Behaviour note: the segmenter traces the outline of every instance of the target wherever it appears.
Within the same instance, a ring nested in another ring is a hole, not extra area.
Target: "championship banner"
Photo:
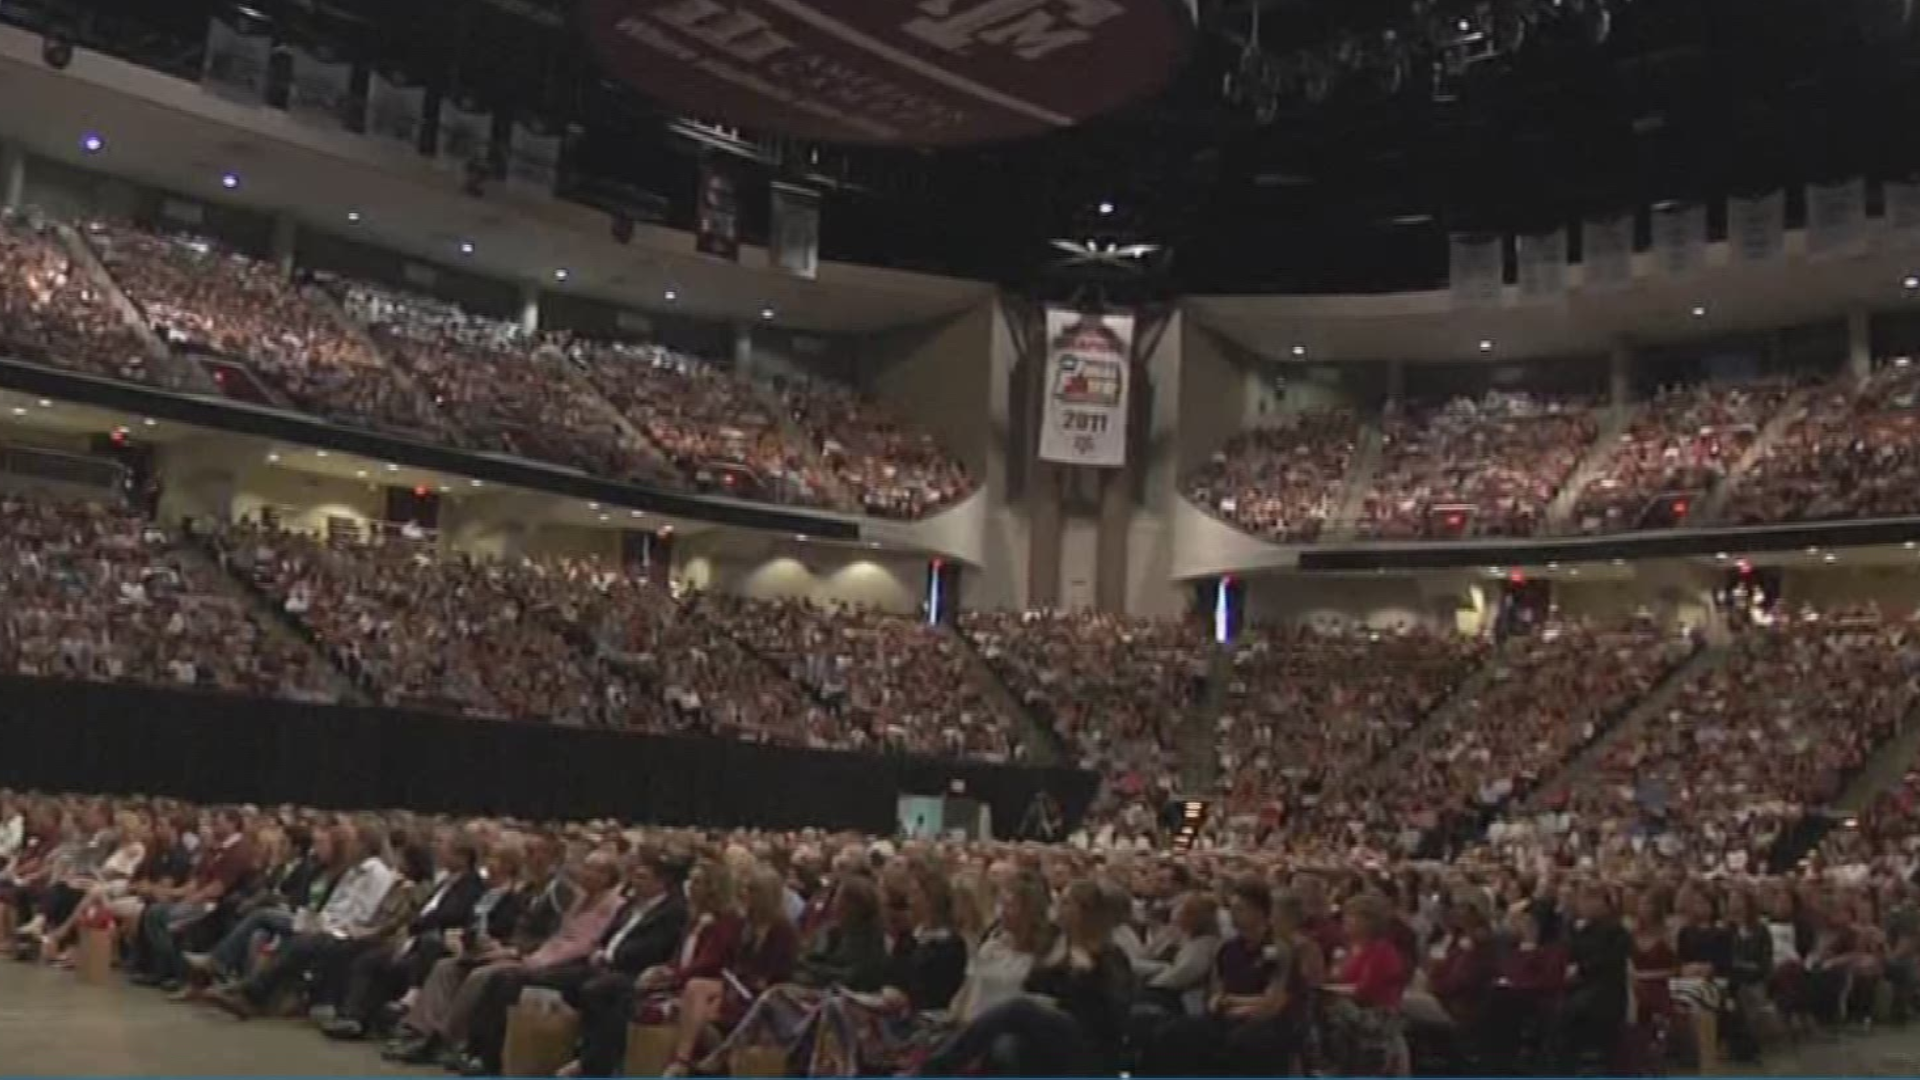
[[[813,279],[817,277],[819,253],[820,201],[818,194],[810,190],[775,182],[772,186],[770,257],[774,267],[799,277]]]
[[[1583,284],[1585,288],[1600,290],[1621,288],[1631,283],[1632,275],[1633,215],[1625,213],[1606,218],[1582,221],[1582,248]]]
[[[249,35],[217,18],[209,22],[202,76],[203,86],[211,92],[247,104],[264,103],[268,80],[271,42],[267,34]]]
[[[493,119],[487,112],[469,108],[456,98],[446,98],[441,101],[438,131],[438,156],[443,167],[464,172],[474,161],[491,168]]]
[[[1785,192],[1775,191],[1758,197],[1732,197],[1728,203],[1728,238],[1733,260],[1744,263],[1757,263],[1775,258],[1782,254],[1785,228]]]
[[[353,65],[349,62],[328,60],[294,47],[290,52],[292,62],[287,107],[289,114],[297,119],[323,127],[355,127],[351,113],[354,103],[352,92]]]
[[[1497,235],[1453,235],[1450,242],[1450,283],[1455,305],[1459,307],[1491,307],[1500,303],[1503,280],[1501,238]]]
[[[1816,257],[1828,257],[1851,253],[1864,238],[1865,206],[1865,181],[1857,178],[1832,184],[1810,186],[1807,190],[1807,227],[1806,234],[1807,254]]]
[[[1047,344],[1044,411],[1038,454],[1042,460],[1064,464],[1099,467],[1124,467],[1127,453],[1128,392],[1135,323],[1132,314],[1099,315],[1049,308],[1046,312]]]
[[[557,188],[563,139],[561,135],[537,124],[516,122],[511,126],[507,158],[506,182],[509,187],[523,194],[539,197],[552,196]]]
[[[1652,215],[1652,250],[1656,270],[1672,276],[1682,276],[1696,271],[1703,265],[1707,238],[1707,222],[1705,205],[1697,203],[1678,203],[1655,208]]]
[[[420,151],[420,135],[423,122],[426,92],[423,87],[406,85],[375,72],[369,78],[367,132],[371,136],[399,144],[416,153]]]
[[[1566,290],[1566,270],[1568,255],[1568,237],[1563,228],[1545,234],[1523,235],[1516,238],[1516,257],[1519,292],[1523,298],[1542,299],[1560,295]]]
[[[738,261],[739,229],[737,188],[732,174],[720,164],[709,161],[703,163],[700,172],[696,221],[696,249],[701,253],[732,261]]]

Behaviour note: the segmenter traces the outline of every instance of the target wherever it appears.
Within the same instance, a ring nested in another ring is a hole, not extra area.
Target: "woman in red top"
[[[1641,894],[1635,906],[1632,939],[1631,965],[1637,1023],[1670,1023],[1675,1013],[1670,981],[1675,977],[1678,961],[1669,926],[1669,908],[1663,893],[1651,888]]]
[[[674,962],[650,968],[640,974],[636,985],[643,995],[635,1011],[642,1023],[666,1023],[678,1010],[684,990],[698,979],[716,983],[734,963],[740,950],[745,924],[739,909],[736,883],[724,862],[708,859],[697,864],[688,878],[687,897],[689,912],[688,928]]]
[[[1400,1004],[1410,976],[1408,963],[1390,935],[1394,912],[1384,897],[1369,892],[1350,899],[1344,907],[1345,931],[1351,947],[1338,975],[1339,981],[1326,988],[1340,996],[1328,1013],[1330,1042],[1345,1075],[1402,1076],[1408,1072],[1407,1052],[1402,1027]]]
[[[701,1046],[717,1043],[727,1029],[739,1021],[749,1005],[765,990],[792,977],[798,951],[798,935],[784,911],[784,881],[777,872],[763,868],[754,871],[745,885],[744,910],[732,954],[717,975],[690,977],[685,983],[679,1006],[679,1033],[674,1059],[663,1074],[670,1077],[687,1075]]]

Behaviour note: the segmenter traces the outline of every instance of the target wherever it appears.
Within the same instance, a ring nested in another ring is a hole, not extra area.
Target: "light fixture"
[[[459,248],[462,255],[472,255],[475,250],[475,245],[470,241],[460,241]]]
[[[356,478],[361,479],[366,479],[368,475],[367,471],[364,469],[358,469],[355,473]]]
[[[764,320],[772,320],[775,316],[774,308],[768,307],[761,310],[760,317]]]
[[[389,462],[390,463],[384,463],[385,470],[390,473],[399,471],[399,467],[397,464]]]
[[[1098,206],[1098,212],[1103,216],[1107,216],[1113,214],[1115,209],[1114,204],[1109,201],[1102,201]]]
[[[469,484],[471,487],[478,488],[483,486],[483,481],[479,479],[470,479]]]
[[[1483,353],[1491,352],[1494,347],[1494,342],[1489,339],[1481,339],[1478,344],[1479,351]]]
[[[1805,554],[1810,556],[1817,555],[1820,549],[1816,546],[1808,546],[1805,550]]]
[[[564,267],[560,267],[553,270],[553,275],[556,281],[564,282],[568,280],[570,276],[570,271]]]
[[[611,516],[607,514],[603,513],[598,516],[598,520],[602,522],[607,522]]]
[[[11,411],[14,416],[21,417],[26,415],[27,411],[24,407],[14,406]]]
[[[594,511],[599,511],[602,505],[597,502],[589,502],[588,505],[589,510]]]
[[[281,459],[281,455],[276,452],[270,452],[267,456],[267,461],[270,463],[278,463]]]
[[[663,297],[666,302],[673,302],[677,300],[677,292],[670,288],[664,291]]]
[[[1695,318],[1703,318],[1707,313],[1707,308],[1703,305],[1695,305],[1691,310],[1691,315]]]
[[[1724,562],[1729,558],[1729,554],[1725,552],[1717,552],[1714,557],[1718,561]]]
[[[1619,567],[1625,565],[1625,560],[1622,558],[1614,558],[1611,562],[1612,566]]]
[[[1302,344],[1294,344],[1291,349],[1291,354],[1296,358],[1302,358],[1306,356],[1307,352],[1306,346]]]
[[[1459,19],[1456,25],[1460,33],[1469,33],[1472,29],[1472,22],[1467,18],[1464,17]]]
[[[238,174],[231,172],[226,172],[221,175],[220,180],[221,186],[228,190],[232,190],[237,189],[240,185],[240,178]]]
[[[325,458],[329,457],[329,451],[322,449],[317,449],[315,452],[316,456],[320,458]]]
[[[143,426],[151,428],[157,426],[157,420],[148,416],[142,420]]]
[[[630,510],[630,517],[637,519],[642,518],[644,515],[643,511],[637,510]]]
[[[1824,556],[1824,562],[1829,563],[1833,563],[1837,561],[1837,554],[1829,553]]]
[[[1916,290],[1920,290],[1920,275],[1907,275],[1903,280],[1902,284],[1904,289],[1911,291]]]
[[[794,539],[799,542],[807,542],[809,538],[806,534],[794,533]]]
[[[1916,541],[1910,540],[1903,543],[1903,548],[1907,550],[1914,550],[1916,547]]]
[[[356,210],[350,210],[346,216],[349,223],[358,223],[362,220],[362,216],[360,212]]]
[[[104,139],[96,133],[88,133],[82,137],[80,145],[84,152],[89,154],[96,153],[104,148]]]
[[[1551,560],[1547,565],[1547,570],[1555,570],[1559,569],[1559,563]]]

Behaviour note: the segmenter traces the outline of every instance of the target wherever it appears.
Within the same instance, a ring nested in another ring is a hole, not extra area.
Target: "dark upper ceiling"
[[[1140,275],[1105,270],[1118,292],[1367,292],[1433,287],[1445,279],[1448,231],[1546,229],[1588,213],[1788,186],[1790,222],[1801,213],[1796,184],[1851,175],[1903,176],[1920,167],[1920,72],[1910,0],[1220,0],[1202,5],[1203,32],[1188,65],[1160,97],[1081,128],[1030,142],[939,152],[760,144],[797,168],[829,182],[822,246],[832,259],[962,274],[1041,291],[1062,292],[1081,279],[1061,272],[1050,238],[1163,242],[1170,251]],[[568,0],[252,0],[281,40],[322,47],[485,104],[572,124],[563,194],[690,225],[698,147],[632,91],[599,78],[571,26]],[[183,75],[196,75],[208,16],[236,5],[201,0],[0,0],[0,18]],[[1491,27],[1519,5],[1536,17],[1523,43],[1434,81],[1431,56],[1416,54],[1392,93],[1377,61],[1385,43],[1464,19]],[[1256,4],[1262,61],[1274,76],[1270,116],[1224,92],[1243,69]],[[746,235],[764,235],[764,202],[748,186]],[[1603,3],[1609,16],[1604,44],[1593,33]],[[1108,218],[1093,209],[1105,199],[1117,206]],[[748,170],[762,184],[774,167]]]

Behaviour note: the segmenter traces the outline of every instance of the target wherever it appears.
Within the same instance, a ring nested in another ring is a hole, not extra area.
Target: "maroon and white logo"
[[[1071,126],[1159,89],[1183,57],[1194,27],[1193,0],[587,0],[583,8],[587,31],[608,73],[696,118],[805,138],[880,144],[953,145],[1013,138]]]

